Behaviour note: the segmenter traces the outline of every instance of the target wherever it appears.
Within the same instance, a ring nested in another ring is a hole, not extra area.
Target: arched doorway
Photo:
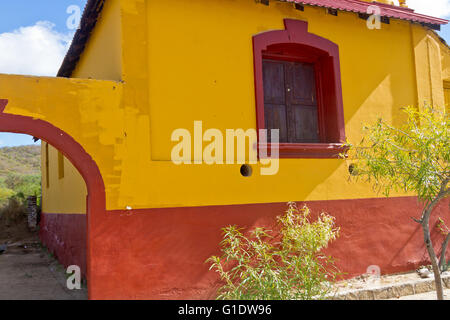
[[[0,132],[5,132],[25,134],[31,135],[44,141],[56,148],[68,159],[79,172],[86,183],[87,190],[86,227],[87,225],[86,254],[86,263],[89,297],[91,294],[92,281],[90,281],[91,269],[91,246],[92,234],[91,230],[95,219],[102,216],[105,212],[105,189],[103,180],[98,167],[95,162],[83,148],[80,144],[75,141],[71,136],[49,123],[38,119],[34,119],[30,117],[8,114],[3,113],[8,101],[0,98]]]

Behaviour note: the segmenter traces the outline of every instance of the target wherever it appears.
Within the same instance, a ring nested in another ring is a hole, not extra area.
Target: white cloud
[[[54,28],[55,25],[47,21],[41,21],[32,26],[22,27],[12,32],[0,34],[0,73],[19,74],[46,76],[55,76],[61,64],[70,44],[73,34],[66,34],[57,32]]]
[[[447,18],[450,16],[450,0],[407,0],[406,2],[407,6],[415,10],[415,12],[436,17]],[[399,1],[395,1],[397,5]]]

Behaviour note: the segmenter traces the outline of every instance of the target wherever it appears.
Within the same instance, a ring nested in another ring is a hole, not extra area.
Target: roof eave
[[[83,52],[91,34],[97,22],[99,16],[103,8],[104,4],[106,0],[88,0],[83,13],[80,25],[75,34],[70,47],[57,74],[58,77],[70,77],[75,69],[78,62]]]

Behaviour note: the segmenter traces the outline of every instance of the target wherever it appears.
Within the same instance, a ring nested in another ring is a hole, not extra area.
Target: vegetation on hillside
[[[20,204],[24,204],[28,196],[35,195],[39,197],[41,193],[40,153],[40,146],[30,146],[10,147],[0,148],[0,208],[10,205],[13,201]]]
[[[9,147],[0,148],[0,179],[5,178],[11,173],[15,173],[19,175],[40,175],[40,157],[41,147],[38,145],[29,145],[31,146]]]

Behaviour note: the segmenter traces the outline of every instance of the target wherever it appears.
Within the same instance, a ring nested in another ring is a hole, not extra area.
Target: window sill
[[[335,159],[339,158],[340,154],[345,152],[346,148],[343,144],[339,143],[279,143],[279,158],[306,158],[321,159],[328,158]],[[270,144],[259,144],[259,148],[266,146],[266,151],[270,154],[271,147],[274,145]]]

